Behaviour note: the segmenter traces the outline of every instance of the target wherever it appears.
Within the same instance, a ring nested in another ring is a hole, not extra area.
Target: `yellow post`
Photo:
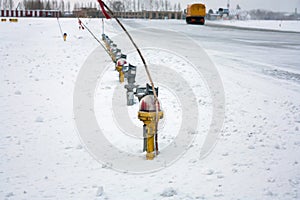
[[[106,41],[105,43],[106,49],[110,50],[109,49],[109,45]]]
[[[112,52],[111,55],[112,59],[115,63],[116,59],[116,58],[114,54]]]
[[[64,41],[66,41],[67,37],[67,35],[68,34],[64,33],[63,36]]]
[[[116,69],[119,73],[119,82],[122,83],[124,82],[124,72],[122,70],[123,67],[118,65],[117,64]]]
[[[12,22],[18,22],[18,19],[16,18],[10,18],[9,21]]]
[[[151,112],[139,111],[138,113],[138,117],[146,126],[146,130],[147,146],[146,151],[147,149],[146,158],[148,160],[153,160],[154,156],[155,158],[155,152],[154,154],[155,149],[154,140],[155,133],[156,119],[156,112]],[[159,119],[162,119],[163,117],[163,112],[159,110],[158,115]]]
[[[144,136],[146,140],[146,159],[148,160],[152,160],[155,156],[155,141],[156,127],[156,117],[158,117],[158,120],[163,118],[164,113],[160,110],[160,106],[158,106],[158,110],[156,114],[156,106],[155,99],[153,95],[147,95],[140,100],[140,106],[138,114],[138,118],[144,123],[145,129]]]

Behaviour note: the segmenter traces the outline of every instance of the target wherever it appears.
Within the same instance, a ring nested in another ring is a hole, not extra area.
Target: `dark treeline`
[[[140,11],[144,10],[151,11],[182,11],[181,4],[179,3],[172,4],[170,0],[121,0],[123,1],[117,0],[111,0],[113,1],[109,1],[108,4],[114,11]]]
[[[78,10],[82,8],[95,8],[99,10],[100,8],[96,1],[86,2],[85,3],[81,2],[76,2],[71,4],[70,1],[62,0],[24,0],[15,5],[13,0],[0,0],[0,9],[7,10],[19,9],[20,10],[59,10],[62,12],[70,12],[74,10]],[[117,0],[112,0],[110,1],[105,1],[112,10],[117,11],[141,11],[145,10],[152,11],[181,11],[182,9],[180,3],[172,4],[170,0],[121,0],[123,1]]]

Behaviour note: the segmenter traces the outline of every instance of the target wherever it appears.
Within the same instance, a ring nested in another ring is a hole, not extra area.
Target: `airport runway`
[[[300,48],[300,33],[282,32],[277,31],[241,29],[221,27],[194,25],[188,25],[183,21],[165,21],[155,22],[147,21],[147,27],[153,27],[157,29],[175,31],[186,35],[191,38],[208,52],[209,54],[214,55],[212,59],[216,61],[225,62],[230,62],[232,66],[237,66],[242,69],[253,70],[265,73],[264,70],[278,70],[270,75],[280,78],[300,82],[300,77],[296,74],[300,73],[300,59],[298,55]],[[140,29],[145,28],[143,21],[135,20],[123,20],[127,26],[133,29]],[[282,75],[286,73],[287,76]]]

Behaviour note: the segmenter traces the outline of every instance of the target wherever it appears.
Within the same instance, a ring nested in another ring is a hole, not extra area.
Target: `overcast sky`
[[[230,6],[234,9],[238,3],[242,9],[247,10],[256,9],[258,8],[272,10],[276,11],[293,12],[295,11],[295,8],[297,8],[299,14],[300,12],[300,0],[230,0]],[[169,0],[172,2],[180,2],[182,6],[182,7],[186,7],[187,4],[198,2],[201,2],[205,4],[209,10],[211,8],[215,10],[219,8],[220,7],[226,7],[227,3],[228,0],[200,0],[202,1],[194,0]]]

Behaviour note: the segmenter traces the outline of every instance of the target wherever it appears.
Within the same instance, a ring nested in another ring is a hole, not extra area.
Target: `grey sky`
[[[294,12],[296,7],[298,9],[298,13],[300,13],[300,0],[230,0],[230,6],[234,9],[238,3],[243,10],[257,9],[258,8],[271,10],[278,11],[290,12]],[[182,7],[186,7],[187,4],[198,2],[201,2],[205,4],[209,10],[210,8],[214,9],[214,10],[219,8],[220,7],[226,7],[227,3],[228,0],[176,0],[171,0],[171,2],[180,2],[182,6]]]

